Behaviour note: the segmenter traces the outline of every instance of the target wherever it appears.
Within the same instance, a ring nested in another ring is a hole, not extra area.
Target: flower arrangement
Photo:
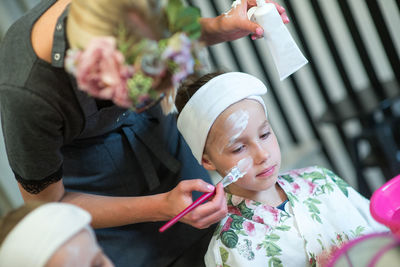
[[[206,67],[207,57],[204,46],[198,40],[201,33],[201,27],[199,22],[200,12],[197,8],[184,6],[181,0],[169,0],[163,10],[167,19],[170,38],[155,40],[144,38],[135,43],[126,33],[122,26],[117,37],[105,36],[93,38],[85,49],[68,49],[65,64],[66,70],[75,76],[79,88],[94,97],[112,100],[115,104],[125,108],[130,108],[136,112],[140,112],[161,101],[164,113],[169,113],[175,110],[174,100],[179,83],[195,71]]]

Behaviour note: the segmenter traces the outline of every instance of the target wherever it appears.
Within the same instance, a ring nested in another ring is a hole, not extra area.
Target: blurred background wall
[[[400,106],[398,98],[400,94],[400,0],[282,0],[276,1],[286,8],[291,22],[288,27],[309,62],[306,66],[287,79],[280,82],[269,53],[263,40],[252,41],[248,38],[213,46],[209,50],[211,66],[215,69],[221,69],[247,72],[255,75],[264,81],[269,89],[266,99],[270,120],[277,135],[282,149],[283,170],[311,165],[320,165],[331,169],[368,197],[372,191],[400,172],[400,131],[399,122]],[[0,138],[0,213],[22,202],[11,171],[8,166],[3,140]],[[0,38],[4,35],[9,25],[35,4],[39,0],[0,0]],[[206,18],[229,11],[232,0],[187,0],[189,4],[199,7]]]

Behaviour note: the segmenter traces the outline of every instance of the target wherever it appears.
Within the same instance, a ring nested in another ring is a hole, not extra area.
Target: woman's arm
[[[19,186],[22,196],[25,202],[32,201],[59,201],[74,204],[88,211],[92,216],[92,226],[96,228],[115,227],[135,223],[155,221],[166,221],[170,219],[192,203],[192,191],[211,192],[215,188],[204,181],[199,179],[195,180],[188,180],[180,182],[173,190],[165,193],[155,195],[135,197],[112,197],[65,191],[62,180],[50,185],[38,194],[29,194],[20,184]],[[201,205],[184,217],[181,221],[197,228],[206,228],[224,218],[227,213],[226,201],[222,186],[218,185],[216,189],[216,194],[213,199],[206,203]]]
[[[257,24],[249,20],[247,16],[247,11],[250,7],[255,6],[255,0],[242,0],[240,4],[234,5],[229,11],[214,18],[201,18],[200,22],[202,26],[202,33],[201,40],[205,42],[208,46],[222,42],[235,40],[251,34],[253,39],[260,38],[263,33],[263,29]],[[283,7],[278,4],[271,1],[267,1],[275,4],[279,13],[281,16],[284,23],[289,23],[289,20]]]

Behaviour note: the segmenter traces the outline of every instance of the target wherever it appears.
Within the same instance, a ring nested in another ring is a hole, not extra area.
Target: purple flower
[[[192,46],[191,41],[184,33],[176,34],[169,39],[168,44],[162,55],[162,58],[168,60],[172,61],[174,63],[175,67],[172,74],[172,81],[175,87],[186,77],[194,72],[194,65],[195,63],[191,52]]]

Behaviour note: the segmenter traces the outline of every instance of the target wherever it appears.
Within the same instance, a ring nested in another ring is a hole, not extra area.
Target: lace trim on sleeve
[[[47,177],[41,180],[27,180],[21,177],[21,176],[14,172],[16,179],[19,183],[25,190],[31,194],[38,194],[50,185],[59,181],[62,177],[62,168],[59,169],[59,170]]]

